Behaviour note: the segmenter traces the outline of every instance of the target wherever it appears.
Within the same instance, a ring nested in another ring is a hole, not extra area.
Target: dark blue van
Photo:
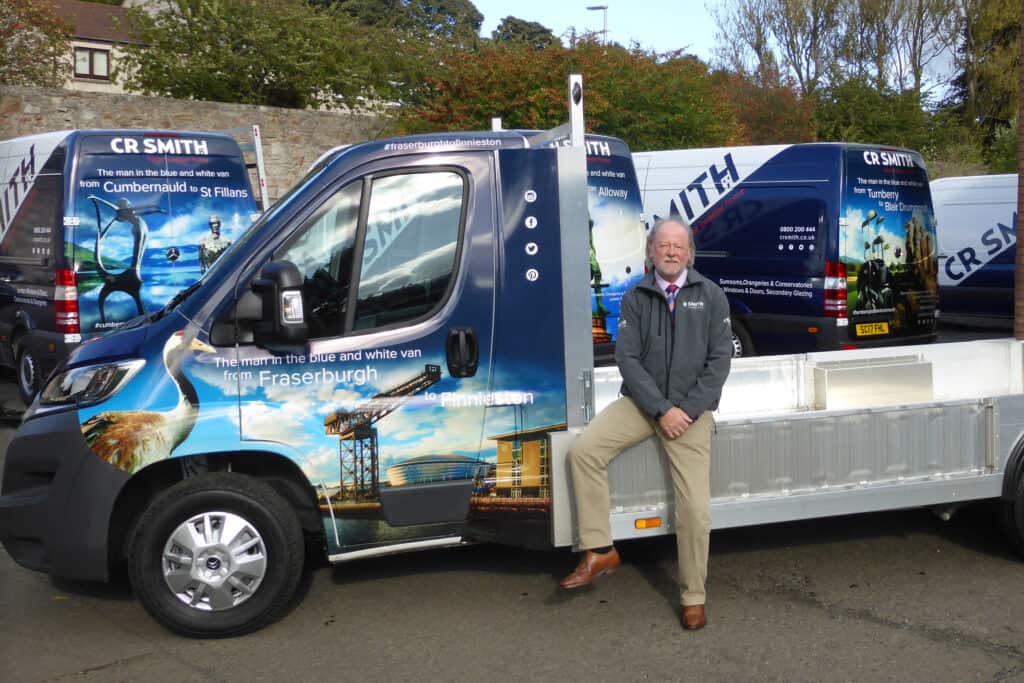
[[[227,135],[181,131],[79,130],[47,133],[0,141],[0,364],[15,368],[20,395],[28,403],[53,367],[72,347],[98,333],[119,327],[137,315],[159,309],[177,292],[195,282],[259,214],[239,144]]]
[[[936,338],[937,276],[935,224],[926,172],[921,156],[914,151],[856,144],[820,143],[646,152],[633,154],[648,216],[680,216],[693,226],[698,269],[720,284],[730,299],[736,356],[787,353],[931,342]]]

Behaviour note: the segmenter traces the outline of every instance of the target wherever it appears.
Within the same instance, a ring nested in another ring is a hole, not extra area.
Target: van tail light
[[[57,331],[66,335],[80,335],[80,323],[76,275],[74,271],[69,269],[60,269],[56,272],[54,296],[55,320]]]
[[[847,271],[844,263],[832,261],[828,261],[826,265],[824,291],[824,313],[825,317],[842,318],[847,318]]]

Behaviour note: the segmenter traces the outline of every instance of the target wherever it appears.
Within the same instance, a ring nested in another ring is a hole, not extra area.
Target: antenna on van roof
[[[569,122],[547,131],[531,136],[527,138],[530,145],[536,147],[545,146],[563,140],[568,140],[567,146],[583,146],[584,142],[583,90],[581,74],[570,74],[568,78]]]

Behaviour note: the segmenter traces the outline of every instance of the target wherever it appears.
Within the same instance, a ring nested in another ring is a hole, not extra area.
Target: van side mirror
[[[258,278],[252,281],[251,286],[252,290],[262,302],[262,315],[253,327],[253,340],[258,344],[279,344],[298,345],[305,344],[308,339],[308,328],[305,322],[302,292],[303,277],[295,264],[285,260],[268,262],[262,269]]]

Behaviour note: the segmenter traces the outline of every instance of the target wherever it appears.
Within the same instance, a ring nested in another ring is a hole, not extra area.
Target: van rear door
[[[132,317],[162,307],[175,293],[193,283],[250,224],[257,210],[243,158],[236,142],[226,136],[189,133],[119,131],[82,134],[78,144],[78,163],[73,186],[76,226],[69,234],[67,253],[77,272],[82,336],[119,326]]]
[[[855,147],[845,151],[843,192],[840,220],[840,260],[846,267],[849,323],[847,343],[867,346],[896,337],[925,337],[936,333],[937,281],[936,228],[925,167],[919,154],[909,150],[875,147]]]

